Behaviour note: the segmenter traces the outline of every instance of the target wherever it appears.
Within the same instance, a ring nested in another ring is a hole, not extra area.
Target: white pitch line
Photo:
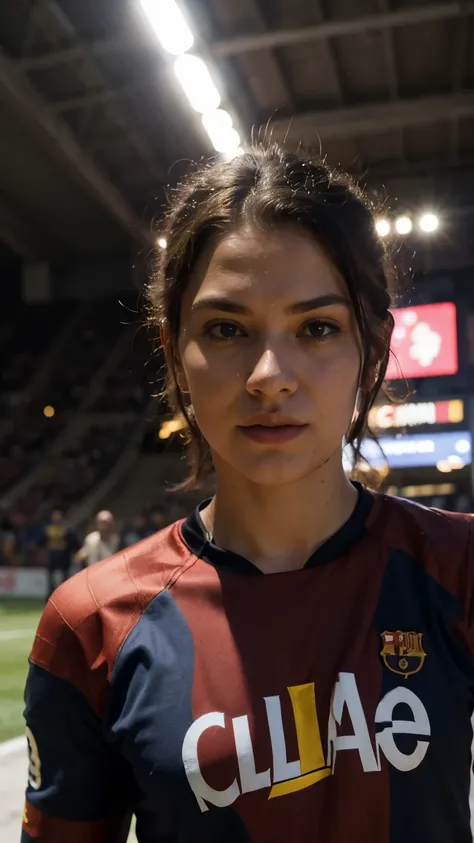
[[[6,757],[13,754],[17,753],[26,749],[26,736],[20,736],[15,738],[8,740],[0,744],[0,757]]]
[[[13,640],[17,638],[22,638],[31,637],[33,640],[35,633],[35,629],[20,629],[16,630],[8,630],[0,632],[0,642],[3,641]]]

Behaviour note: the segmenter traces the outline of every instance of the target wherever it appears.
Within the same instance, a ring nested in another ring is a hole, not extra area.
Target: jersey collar
[[[181,531],[184,542],[192,553],[215,567],[253,575],[263,575],[261,571],[248,560],[236,553],[223,549],[207,538],[207,534],[200,513],[209,502],[205,499],[181,525]],[[353,483],[358,492],[358,499],[355,507],[349,519],[310,556],[304,567],[311,568],[328,563],[346,553],[352,545],[359,541],[364,536],[366,529],[366,521],[373,505],[374,500],[373,495],[358,483]]]

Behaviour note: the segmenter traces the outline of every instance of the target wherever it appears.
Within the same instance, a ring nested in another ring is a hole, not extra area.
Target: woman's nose
[[[277,353],[274,349],[266,349],[261,355],[255,365],[247,381],[247,389],[250,394],[274,398],[280,394],[293,394],[297,388],[296,374],[290,364],[289,356],[281,352]]]

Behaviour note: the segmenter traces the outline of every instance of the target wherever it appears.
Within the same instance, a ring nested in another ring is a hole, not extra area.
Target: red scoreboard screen
[[[386,375],[387,379],[430,377],[455,374],[458,370],[458,358],[456,316],[456,308],[453,302],[445,302],[392,310],[395,322],[392,338],[390,357]]]

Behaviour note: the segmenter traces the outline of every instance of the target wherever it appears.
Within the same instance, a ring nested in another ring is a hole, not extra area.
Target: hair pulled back
[[[391,267],[384,246],[375,229],[375,209],[350,177],[332,169],[323,161],[300,152],[294,153],[276,144],[256,144],[231,162],[215,161],[190,174],[175,190],[160,234],[166,241],[166,248],[157,252],[155,270],[147,288],[148,320],[151,325],[166,325],[169,338],[165,394],[173,412],[180,413],[185,420],[191,467],[186,487],[195,488],[204,482],[212,469],[209,448],[197,425],[189,397],[180,390],[177,374],[178,346],[182,297],[201,254],[211,239],[217,240],[230,230],[243,225],[263,229],[289,223],[313,234],[345,280],[362,342],[362,353],[360,377],[361,400],[358,413],[345,439],[353,448],[355,463],[360,456],[361,441],[368,432],[368,414],[383,383],[387,366],[393,319],[389,311]]]

